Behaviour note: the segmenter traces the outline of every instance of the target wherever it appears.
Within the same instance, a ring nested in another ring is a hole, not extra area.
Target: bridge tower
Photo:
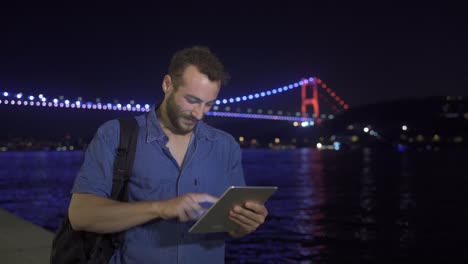
[[[315,76],[312,80],[312,81],[304,79],[302,80],[303,84],[301,88],[301,109],[302,117],[306,117],[307,107],[310,104],[313,108],[314,114],[313,112],[313,117],[315,117],[317,121],[317,123],[320,123],[319,103],[318,96],[318,89],[317,84]],[[312,90],[312,97],[307,97],[307,88],[311,88]]]

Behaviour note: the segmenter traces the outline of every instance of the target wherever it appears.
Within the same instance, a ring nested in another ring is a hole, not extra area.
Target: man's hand
[[[190,193],[171,199],[164,201],[159,202],[158,205],[160,214],[159,216],[163,219],[171,219],[176,218],[180,221],[185,222],[191,220],[195,220],[199,218],[206,210],[200,206],[200,203],[207,202],[215,203],[218,199],[215,197],[208,194],[196,193]]]
[[[229,216],[231,220],[235,222],[239,225],[239,229],[228,233],[233,237],[240,237],[253,232],[262,224],[263,224],[268,214],[268,211],[264,205],[253,202],[247,202],[242,206],[236,206],[230,211]]]

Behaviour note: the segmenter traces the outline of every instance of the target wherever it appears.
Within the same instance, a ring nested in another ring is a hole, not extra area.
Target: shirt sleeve
[[[231,152],[231,158],[230,175],[231,185],[236,186],[246,186],[245,182],[243,169],[242,162],[242,156],[240,146],[236,143],[234,143],[233,149]]]
[[[85,193],[94,194],[105,197],[110,197],[112,189],[113,165],[119,138],[119,124],[117,120],[113,120],[105,123],[99,128],[85,152],[84,161],[77,175],[71,193]]]

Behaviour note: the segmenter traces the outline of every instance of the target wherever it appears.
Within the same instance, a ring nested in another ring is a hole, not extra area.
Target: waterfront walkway
[[[53,237],[53,233],[13,215],[5,210],[0,209],[0,263],[5,264],[44,264],[49,263],[49,256]]]

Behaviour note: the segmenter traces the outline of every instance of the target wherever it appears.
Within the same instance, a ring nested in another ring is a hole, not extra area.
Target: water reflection
[[[253,234],[238,240],[228,239],[226,250],[226,263],[413,263],[416,259],[428,262],[456,257],[467,260],[464,247],[467,243],[467,214],[464,209],[468,166],[467,151],[449,152],[406,152],[402,153],[367,149],[352,152],[318,151],[308,149],[275,151],[269,150],[244,150],[243,160],[247,184],[252,185],[279,185],[279,190],[267,204],[270,214],[265,224]],[[82,160],[82,152],[0,152],[0,206],[50,230],[55,230],[63,216],[69,201],[69,191]]]

